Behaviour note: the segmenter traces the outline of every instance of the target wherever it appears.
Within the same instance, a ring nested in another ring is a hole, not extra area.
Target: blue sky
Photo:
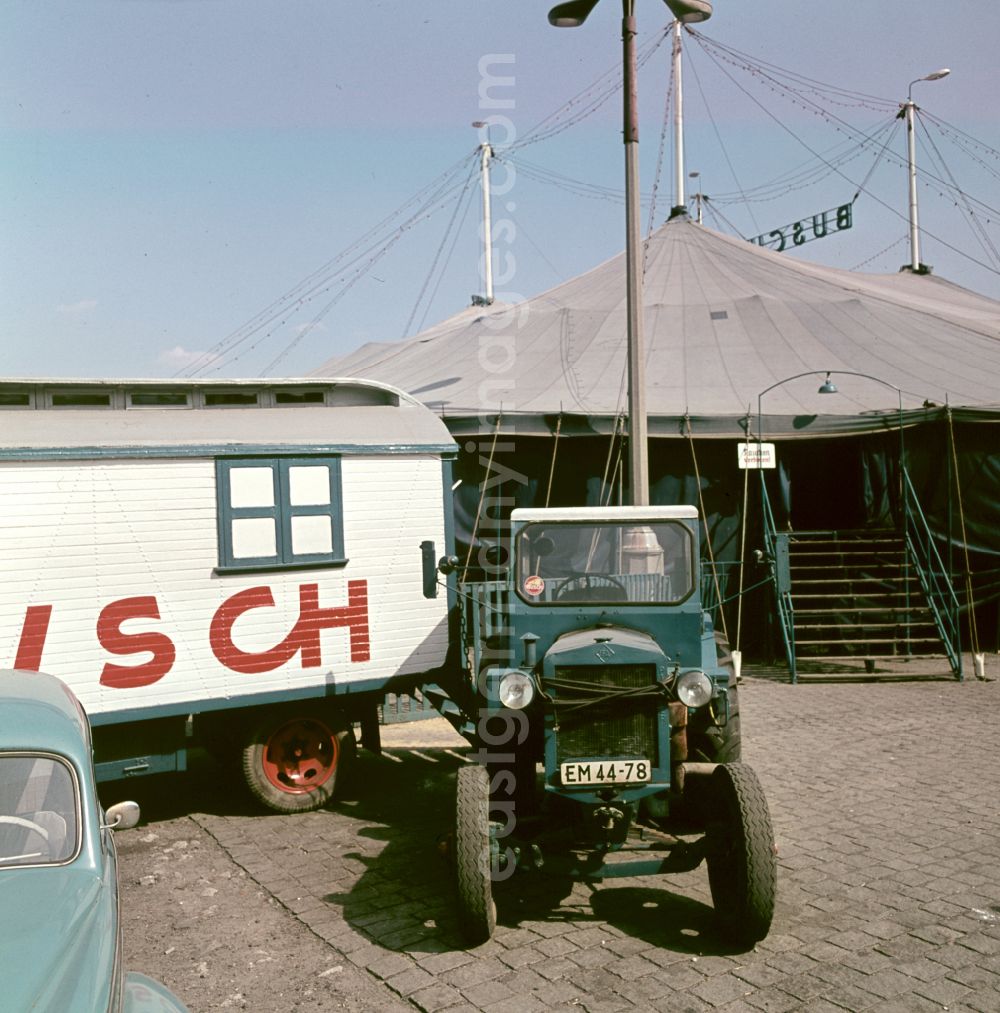
[[[603,0],[582,29],[561,31],[547,25],[547,2],[467,0],[351,4],[308,0],[5,0],[0,45],[0,373],[6,376],[170,376],[197,363],[213,376],[297,375],[368,340],[394,340],[461,310],[479,290],[478,193],[463,187],[480,135],[471,123],[495,114],[510,118],[493,140],[531,138],[533,127],[606,73],[618,73],[620,3]],[[782,68],[881,99],[903,100],[910,81],[945,65],[951,77],[914,86],[914,97],[926,112],[965,133],[964,150],[932,128],[933,148],[920,147],[918,162],[929,170],[938,152],[963,191],[989,208],[1000,209],[1000,112],[997,105],[1000,4],[957,0],[949,7],[901,0],[817,4],[798,0],[718,0],[702,35]],[[830,106],[843,125],[771,90],[758,78],[721,63],[695,42],[687,42],[685,72],[687,170],[700,170],[703,187],[726,217],[706,223],[747,236],[848,201],[875,161],[873,146],[815,184],[760,204],[721,203],[721,198],[763,184],[848,140],[849,132],[882,129],[893,115],[871,103]],[[623,207],[603,189],[593,198],[536,180],[538,167],[616,192],[623,186],[620,97],[615,94],[596,113],[540,142],[500,153],[510,192],[497,196],[498,256],[512,278],[497,289],[522,297],[542,291],[620,252],[623,245]],[[788,254],[847,268],[894,272],[907,259],[904,136],[899,130],[855,206],[855,228]],[[980,244],[948,189],[928,177],[921,180],[922,259],[945,278],[1000,299],[1000,279],[989,243],[1000,244],[995,214]],[[454,198],[395,237],[389,250],[347,286],[329,275],[228,352],[243,325],[330,261],[443,173],[456,165]],[[643,67],[640,82],[642,190],[654,188],[669,71],[667,43]],[[651,45],[670,19],[662,2],[638,0],[639,45]],[[484,106],[480,96],[483,59],[512,81],[488,94],[509,102],[502,110]],[[672,175],[665,165],[659,182],[656,221],[670,212]]]

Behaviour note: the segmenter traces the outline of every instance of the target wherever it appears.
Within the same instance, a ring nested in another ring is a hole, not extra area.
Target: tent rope
[[[744,482],[741,529],[739,578],[737,600],[737,621],[735,650],[740,650],[741,636],[742,614],[746,551],[745,552],[748,502],[749,468],[744,468]],[[748,404],[747,415],[746,440],[749,459],[750,435],[750,408]]]
[[[599,505],[604,506],[611,503],[614,478],[621,460],[621,446],[619,445],[617,460],[612,471],[612,460],[614,456],[615,445],[620,425],[624,434],[623,416],[619,413],[615,418],[609,444],[609,448],[602,477],[602,484],[599,496]],[[609,478],[609,471],[612,486],[608,486]],[[605,489],[609,490],[605,501]]]
[[[466,578],[471,562],[472,555],[475,544],[486,491],[487,481],[483,481],[474,524],[470,539],[469,547],[461,577],[461,582],[465,583]],[[489,457],[487,463],[487,480],[491,471],[502,420],[502,406],[497,415]]]
[[[729,635],[724,610],[722,606],[722,598],[716,563],[712,546],[711,536],[707,514],[705,510],[700,475],[690,419],[690,415],[686,413],[684,417],[687,436],[691,450],[699,501],[699,508],[701,515],[704,519],[706,547],[707,546],[716,598],[719,604],[719,614],[723,633],[728,641]]]
[[[971,577],[971,567],[963,504],[962,492],[958,468],[957,451],[954,430],[952,409],[949,403],[946,407],[946,415],[948,423],[951,453],[958,507],[965,566],[964,570],[965,586],[968,604],[969,629],[972,649],[975,654],[980,653],[980,646],[974,604],[975,606]]]
[[[554,437],[553,451],[544,505],[547,509],[549,505],[554,473],[563,417],[563,413],[561,411],[557,421]]]

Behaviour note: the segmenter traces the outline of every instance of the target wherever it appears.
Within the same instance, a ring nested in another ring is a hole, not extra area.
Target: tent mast
[[[684,174],[683,112],[681,19],[678,17],[673,24],[673,74],[675,91],[674,114],[675,183],[675,201],[671,213],[671,217],[687,213]]]
[[[482,272],[484,279],[485,288],[483,296],[473,300],[474,304],[491,305],[494,301],[492,255],[491,201],[490,190],[490,160],[494,154],[489,141],[484,141],[480,146],[480,159],[483,221],[482,232],[484,247]]]

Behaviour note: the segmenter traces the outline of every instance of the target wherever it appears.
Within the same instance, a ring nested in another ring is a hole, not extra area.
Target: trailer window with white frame
[[[343,539],[340,458],[335,457],[304,458],[230,458],[217,460],[216,467],[219,508],[219,571],[315,565],[335,565],[345,562]]]

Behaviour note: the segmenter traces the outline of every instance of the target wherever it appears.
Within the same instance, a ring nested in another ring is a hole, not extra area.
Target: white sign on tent
[[[740,469],[776,468],[775,444],[771,443],[743,442],[738,444],[739,464]]]

